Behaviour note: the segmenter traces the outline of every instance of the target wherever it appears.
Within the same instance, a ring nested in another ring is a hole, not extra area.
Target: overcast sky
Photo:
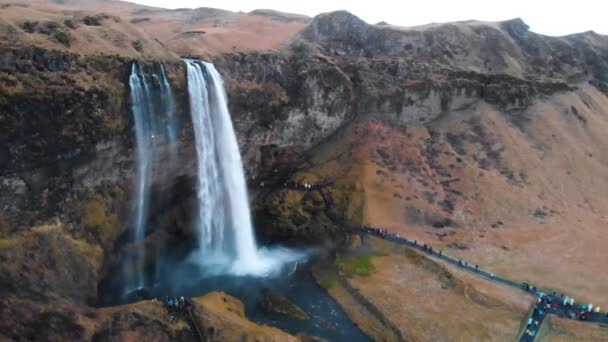
[[[447,22],[473,19],[494,21],[521,17],[536,32],[549,35],[561,35],[591,30],[608,35],[608,0],[602,0],[436,0],[369,0],[363,1],[355,0],[180,0],[130,0],[133,2],[165,8],[186,8],[209,7],[248,12],[254,9],[265,8],[313,16],[319,13],[345,9],[372,24],[381,21],[403,26],[412,26],[426,24],[432,22]]]

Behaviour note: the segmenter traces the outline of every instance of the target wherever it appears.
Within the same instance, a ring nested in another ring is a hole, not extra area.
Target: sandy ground
[[[539,340],[545,342],[557,342],[578,341],[582,342],[601,341],[608,341],[608,326],[586,323],[557,317],[553,316],[549,316],[544,322],[539,334]]]

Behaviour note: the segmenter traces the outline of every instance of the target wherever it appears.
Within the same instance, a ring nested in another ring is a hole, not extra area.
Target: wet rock
[[[27,191],[27,186],[24,180],[20,178],[16,177],[12,178],[3,178],[0,182],[3,188],[4,189],[1,190],[10,192],[16,195],[22,195],[26,193]]]
[[[308,320],[309,318],[305,311],[293,303],[288,299],[282,295],[273,291],[270,289],[263,289],[263,297],[260,303],[260,307],[265,311],[269,313],[274,314],[283,315],[292,318],[300,320]]]

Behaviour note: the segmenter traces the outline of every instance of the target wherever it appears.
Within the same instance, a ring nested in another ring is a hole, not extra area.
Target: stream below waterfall
[[[293,334],[302,334],[321,337],[331,341],[366,341],[370,340],[359,328],[355,326],[338,304],[325,290],[318,286],[310,271],[314,260],[288,265],[277,274],[267,277],[224,275],[208,275],[196,262],[178,261],[173,258],[166,258],[167,267],[163,267],[163,273],[154,285],[131,293],[121,294],[122,283],[120,270],[112,270],[109,277],[99,285],[99,306],[111,306],[124,304],[144,299],[157,298],[161,300],[167,296],[198,297],[214,291],[222,291],[237,298],[245,304],[246,316],[253,322],[274,326]],[[287,316],[267,312],[260,306],[264,289],[270,289],[273,293],[282,295],[305,311],[310,318],[306,320],[300,320]]]

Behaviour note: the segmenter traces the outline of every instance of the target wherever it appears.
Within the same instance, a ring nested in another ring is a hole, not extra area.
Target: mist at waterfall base
[[[132,247],[125,248],[129,253],[121,253],[115,267],[99,285],[99,306],[112,306],[146,299],[182,296],[195,297],[214,291],[223,291],[241,300],[245,305],[247,317],[255,322],[273,325],[292,333],[303,333],[333,340],[368,340],[361,331],[355,327],[338,305],[325,291],[318,287],[310,272],[312,250],[293,250],[278,246],[258,246],[255,241],[240,153],[228,110],[222,79],[212,64],[186,59],[190,111],[196,146],[197,167],[195,239],[168,244],[162,248],[151,248],[143,241],[157,230],[149,216],[154,216],[150,187],[157,176],[156,168],[163,167],[156,150],[159,144],[176,145],[178,141],[174,118],[171,114],[175,105],[175,99],[163,67],[149,71],[134,63],[130,79],[137,159],[134,198]],[[266,288],[285,296],[305,311],[312,319],[303,321],[266,312],[259,306]]]

